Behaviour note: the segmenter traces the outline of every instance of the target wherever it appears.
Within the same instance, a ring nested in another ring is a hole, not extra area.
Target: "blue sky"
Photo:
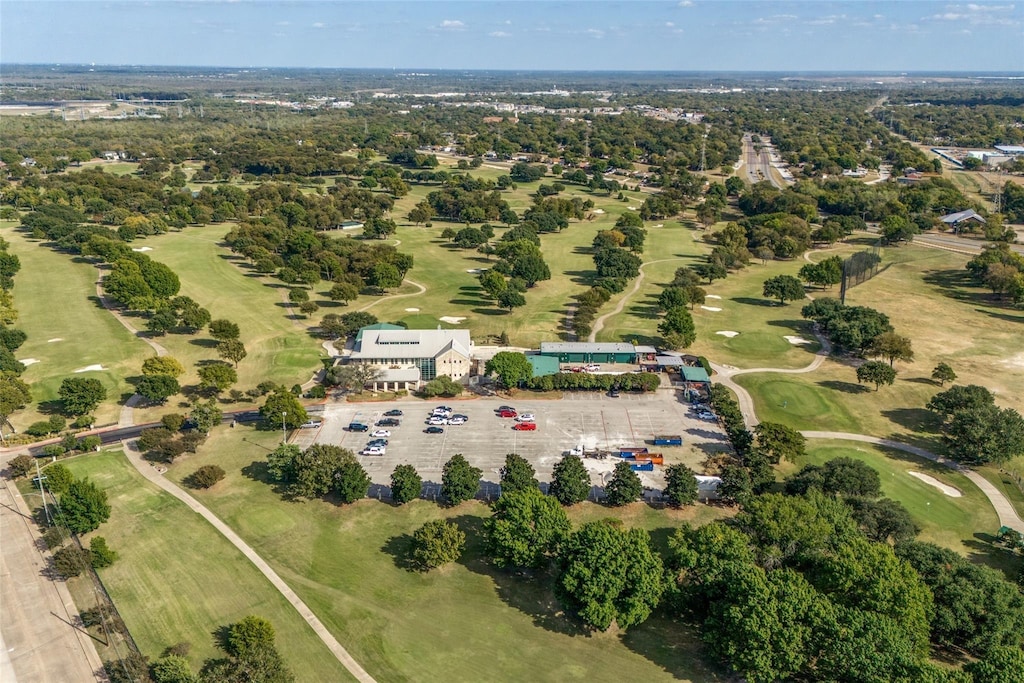
[[[370,68],[437,68],[591,70],[689,70],[1024,71],[1024,0],[992,2],[873,1],[675,0],[671,2],[639,0],[564,2],[549,0],[374,2],[250,0],[4,0],[0,5],[0,63],[65,63]]]

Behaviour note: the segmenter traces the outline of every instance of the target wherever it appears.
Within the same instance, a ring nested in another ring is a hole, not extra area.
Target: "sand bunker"
[[[74,370],[74,373],[80,373],[92,371],[102,371],[106,369],[100,364],[94,364],[78,369]]]
[[[413,307],[411,308],[404,308],[405,312],[419,312],[420,310],[419,308]]]
[[[725,331],[717,331],[715,334],[730,338],[737,336],[740,332],[727,330]]]
[[[153,251],[152,247],[144,246],[145,247],[132,248],[133,253],[134,252],[142,252]]]
[[[923,473],[913,471],[909,471],[908,474],[938,489],[948,496],[953,497],[961,497],[963,492],[953,487],[943,483],[931,476]]]
[[[705,296],[705,298],[710,299],[721,299],[722,297],[718,295],[709,294]]]
[[[658,224],[653,227],[658,228],[664,227],[664,224]]]
[[[605,213],[605,210],[601,209],[594,209],[592,212],[599,215]]]
[[[22,363],[25,367],[41,362],[37,359],[33,358],[26,358],[28,359],[23,359],[18,362]]]
[[[632,206],[628,206],[627,209],[633,211],[639,210],[637,208],[637,207]]]
[[[703,305],[700,307],[704,310],[712,312],[720,312],[722,309],[718,307],[714,307]]]
[[[797,345],[801,345],[813,343],[811,341],[804,338],[800,336],[792,335],[785,335],[784,337],[790,344]]]
[[[439,317],[439,320],[451,324],[459,324],[467,318],[465,317],[447,316]]]
[[[47,340],[47,343],[53,343],[63,341],[63,338],[54,338]]]
[[[479,269],[467,269],[466,272],[472,274],[480,273],[482,271]]]

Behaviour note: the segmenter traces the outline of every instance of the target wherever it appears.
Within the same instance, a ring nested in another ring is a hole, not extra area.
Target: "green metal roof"
[[[709,383],[710,379],[707,373],[702,367],[682,366],[678,368],[684,380],[688,382],[698,382]]]
[[[375,324],[365,326],[359,329],[356,338],[357,343],[360,342],[365,331],[388,330],[404,330],[404,327],[388,323],[377,323]]]

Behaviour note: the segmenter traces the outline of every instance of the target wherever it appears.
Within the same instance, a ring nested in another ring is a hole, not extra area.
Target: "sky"
[[[774,0],[636,0],[569,2],[550,0],[379,1],[299,0],[3,0],[0,4],[0,64],[23,63],[261,67],[560,70],[765,71],[1024,71],[1024,2],[934,2],[930,0],[867,0],[782,2]]]

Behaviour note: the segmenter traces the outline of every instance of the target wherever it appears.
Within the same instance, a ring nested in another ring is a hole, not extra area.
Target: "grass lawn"
[[[214,646],[213,631],[252,613],[268,618],[276,628],[278,648],[299,681],[330,681],[351,680],[347,673],[300,616],[247,559],[205,521],[174,498],[143,479],[117,450],[62,461],[79,477],[87,476],[107,492],[112,508],[111,519],[97,531],[121,557],[112,566],[99,572],[103,581],[142,652],[155,660],[167,646],[186,640],[193,644],[189,658],[195,670],[204,659],[222,655]]]
[[[989,544],[999,527],[998,519],[993,508],[981,491],[965,477],[944,467],[909,454],[865,444],[815,439],[808,442],[808,456],[794,464],[785,464],[782,468],[787,475],[807,464],[820,464],[838,457],[847,457],[864,462],[880,473],[883,496],[899,501],[906,507],[921,530],[918,539],[950,548],[974,560],[1006,570],[1012,569],[1012,562],[1004,562],[1005,556],[1000,552],[994,552]],[[961,497],[948,496],[935,487],[909,475],[911,471],[926,474],[963,492]]]
[[[564,617],[545,582],[497,573],[482,560],[479,532],[489,508],[474,501],[449,510],[421,500],[397,509],[370,499],[344,508],[324,502],[286,502],[261,480],[263,458],[278,442],[277,434],[245,429],[217,430],[200,454],[175,463],[169,475],[178,480],[206,462],[217,462],[228,471],[227,478],[211,491],[198,493],[201,499],[258,550],[293,587],[369,672],[381,681],[444,680],[608,680],[723,680],[701,662],[699,643],[692,632],[660,615],[628,633],[582,634],[575,622]],[[426,520],[450,517],[466,530],[471,541],[462,561],[426,575],[402,568],[409,535]],[[654,510],[640,504],[616,511],[586,503],[570,511],[575,523],[612,516],[651,530],[655,544],[664,549],[671,531],[684,521],[701,523],[726,513],[704,505],[678,512]]]
[[[10,244],[9,251],[19,257],[22,267],[15,277],[14,298],[20,316],[14,326],[26,332],[28,339],[16,353],[18,360],[34,359],[40,362],[29,364],[22,378],[31,385],[35,403],[13,415],[13,421],[19,430],[44,417],[38,410],[38,404],[55,400],[60,383],[65,377],[74,376],[100,379],[107,391],[107,398],[95,412],[99,424],[116,423],[121,395],[135,393],[124,377],[136,374],[142,362],[152,352],[144,342],[136,338],[99,305],[95,292],[96,268],[45,247],[39,241],[29,239],[10,222],[4,222],[0,228],[2,235]],[[100,365],[105,369],[76,375],[73,371],[92,365]]]

